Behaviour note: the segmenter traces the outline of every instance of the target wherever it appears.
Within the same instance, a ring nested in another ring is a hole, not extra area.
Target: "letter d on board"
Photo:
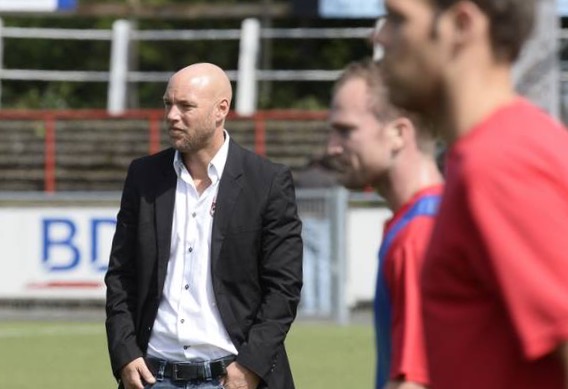
[[[51,271],[64,271],[74,268],[80,262],[80,250],[72,243],[76,232],[76,226],[70,219],[43,219],[43,261]],[[65,255],[66,260],[62,262],[61,258],[55,258],[50,255],[56,247],[58,255],[67,250],[68,255]],[[57,230],[57,236],[55,233]]]
[[[100,237],[100,233],[101,227],[110,228],[113,232],[117,223],[115,219],[106,218],[98,219],[100,218],[95,218],[91,220],[91,263],[96,271],[101,272],[106,272],[108,265],[108,253],[102,260],[100,257],[99,243]]]

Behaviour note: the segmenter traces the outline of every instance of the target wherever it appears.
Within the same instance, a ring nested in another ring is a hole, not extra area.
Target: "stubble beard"
[[[436,94],[429,88],[420,88],[415,84],[410,82],[406,79],[403,81],[398,82],[391,79],[388,86],[389,94],[389,99],[393,105],[415,114],[422,115],[426,113],[431,107]]]
[[[179,139],[175,139],[170,134],[170,140],[174,149],[182,153],[194,153],[206,148],[210,144],[215,132],[215,124],[208,116],[208,120],[204,120],[200,123],[196,123],[191,129],[186,128],[182,135]]]
[[[186,130],[182,136],[177,139],[170,137],[172,147],[182,153],[193,153],[206,148],[209,144],[212,138],[214,133],[214,129],[208,128],[204,130],[202,126],[199,130]]]
[[[349,168],[349,169],[344,170],[339,178],[340,183],[346,188],[352,190],[361,190],[373,185],[373,180],[366,171],[362,169]]]
[[[407,62],[412,60],[413,65],[406,66],[401,70],[400,65],[394,59],[395,57],[385,55],[382,66],[382,76],[387,87],[389,102],[397,107],[420,116],[430,115],[433,108],[436,108],[437,103],[441,95],[441,81],[438,75],[424,69],[425,73],[422,73],[422,66],[428,68],[427,63],[417,57],[407,58]]]

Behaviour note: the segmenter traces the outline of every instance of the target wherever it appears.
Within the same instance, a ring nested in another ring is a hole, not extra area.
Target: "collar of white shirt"
[[[228,154],[229,142],[230,139],[228,131],[224,129],[224,142],[213,158],[210,162],[208,168],[208,175],[212,183],[214,184],[221,179],[226,163]],[[185,167],[183,162],[181,153],[177,150],[176,150],[174,155],[173,166],[178,178],[181,178],[181,173]]]

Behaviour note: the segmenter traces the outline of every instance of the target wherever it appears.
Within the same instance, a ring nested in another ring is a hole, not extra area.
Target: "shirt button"
[[[187,290],[189,289],[189,284],[187,284],[183,287]]]
[[[179,321],[183,324],[185,321],[186,320],[182,319]]]
[[[193,248],[191,247],[187,250],[191,253],[193,250]]]
[[[195,219],[196,215],[196,212],[193,212],[192,214],[192,218],[193,216]]]

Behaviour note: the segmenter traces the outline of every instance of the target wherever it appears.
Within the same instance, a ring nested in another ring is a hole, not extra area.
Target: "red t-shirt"
[[[402,379],[427,385],[429,381],[425,351],[421,301],[419,291],[419,282],[425,253],[434,223],[434,218],[429,216],[419,216],[411,220],[395,237],[386,256],[384,271],[391,301],[392,317],[392,341],[390,379]],[[442,193],[442,185],[436,185],[422,190],[396,212],[390,220],[386,222],[385,232],[422,197]]]
[[[424,265],[422,281],[426,339],[432,389],[564,388],[564,376],[560,357],[552,352],[568,338],[568,134],[565,129],[527,101],[519,99],[497,111],[455,143],[448,156],[446,188]]]

